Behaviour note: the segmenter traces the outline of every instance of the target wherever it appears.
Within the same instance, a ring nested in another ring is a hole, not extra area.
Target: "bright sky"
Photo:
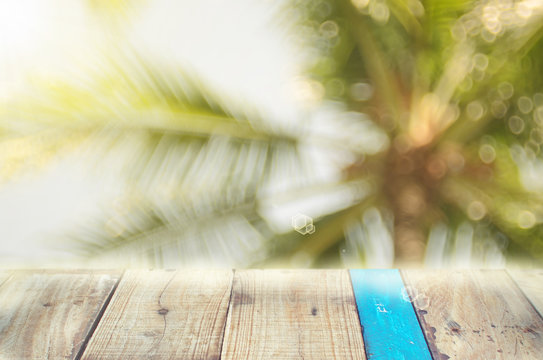
[[[129,17],[120,20],[128,40],[140,51],[159,60],[184,65],[189,69],[194,69],[199,75],[212,84],[247,99],[260,106],[266,106],[271,113],[282,118],[292,115],[292,97],[288,90],[293,76],[298,72],[299,54],[274,22],[273,16],[274,10],[268,1],[240,0],[228,3],[218,0],[183,1],[165,0],[134,1],[142,6],[131,9]],[[68,70],[77,71],[82,65],[91,64],[99,51],[107,50],[107,36],[116,28],[112,24],[106,25],[107,20],[100,17],[86,5],[91,1],[53,0],[9,0],[0,2],[0,88],[25,85],[28,76],[67,76]]]

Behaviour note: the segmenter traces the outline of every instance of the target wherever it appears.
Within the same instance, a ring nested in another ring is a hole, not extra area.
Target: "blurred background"
[[[283,0],[279,1],[69,0],[12,0],[0,2],[0,264],[4,267],[351,267],[459,267],[494,268],[543,266],[543,0]]]

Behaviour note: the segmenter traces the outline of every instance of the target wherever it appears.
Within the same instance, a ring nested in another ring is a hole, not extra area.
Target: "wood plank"
[[[81,359],[218,359],[220,352],[231,290],[232,278],[232,270],[195,271],[166,271],[160,270],[146,271],[126,271],[114,295],[84,353]]]
[[[111,273],[94,271],[82,272],[58,271],[13,271],[11,275],[0,287],[0,359],[74,359],[89,336],[93,325],[120,277],[120,272]]]
[[[532,269],[528,270],[508,270],[509,273],[520,288],[539,313],[541,315],[543,315],[543,269]]]
[[[421,297],[428,297],[428,306],[423,309],[415,302],[419,319],[425,331],[434,359],[540,359],[543,352],[543,321],[512,280],[504,271],[499,270],[475,271],[437,271],[407,270],[401,272],[407,284],[413,287]]]
[[[405,359],[432,360],[426,341],[410,300],[406,293],[402,279],[398,270],[393,269],[389,270],[350,270],[351,278],[361,324],[363,329],[363,337],[368,360]]]
[[[238,359],[306,359],[365,359],[361,329],[348,273],[346,270],[246,270],[235,272],[231,304],[229,310],[221,359],[225,360]]]

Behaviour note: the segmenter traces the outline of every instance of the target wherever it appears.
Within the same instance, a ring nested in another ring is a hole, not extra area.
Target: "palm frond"
[[[258,194],[285,161],[298,164],[297,139],[290,135],[274,131],[255,111],[244,111],[241,106],[210,91],[194,77],[175,69],[153,66],[134,54],[127,57],[106,60],[103,67],[87,74],[90,79],[64,83],[46,84],[34,98],[23,97],[2,116],[3,126],[13,139],[23,140],[20,134],[34,138],[49,134],[52,149],[60,149],[65,142],[91,160],[95,168],[119,174],[120,180],[129,190],[124,192],[125,209],[106,204],[103,213],[96,219],[89,220],[68,238],[76,241],[75,250],[89,259],[107,258],[119,254],[130,262],[137,255],[159,266],[171,248],[193,248],[176,252],[178,264],[189,264],[198,252],[220,257],[223,252],[240,265],[244,259],[256,258],[251,254],[258,246],[250,243],[250,237],[257,243],[271,234],[266,222],[258,216]],[[39,151],[13,154],[11,161],[26,162]],[[239,224],[237,237],[231,224]],[[14,123],[18,124],[22,131],[15,131]],[[240,241],[249,244],[241,247]]]

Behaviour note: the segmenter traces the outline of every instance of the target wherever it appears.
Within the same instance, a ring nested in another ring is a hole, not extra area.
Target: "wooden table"
[[[543,359],[543,270],[504,271],[496,270],[435,271],[429,270],[140,270],[114,271],[67,270],[0,270],[0,359],[280,359],[371,359]]]

